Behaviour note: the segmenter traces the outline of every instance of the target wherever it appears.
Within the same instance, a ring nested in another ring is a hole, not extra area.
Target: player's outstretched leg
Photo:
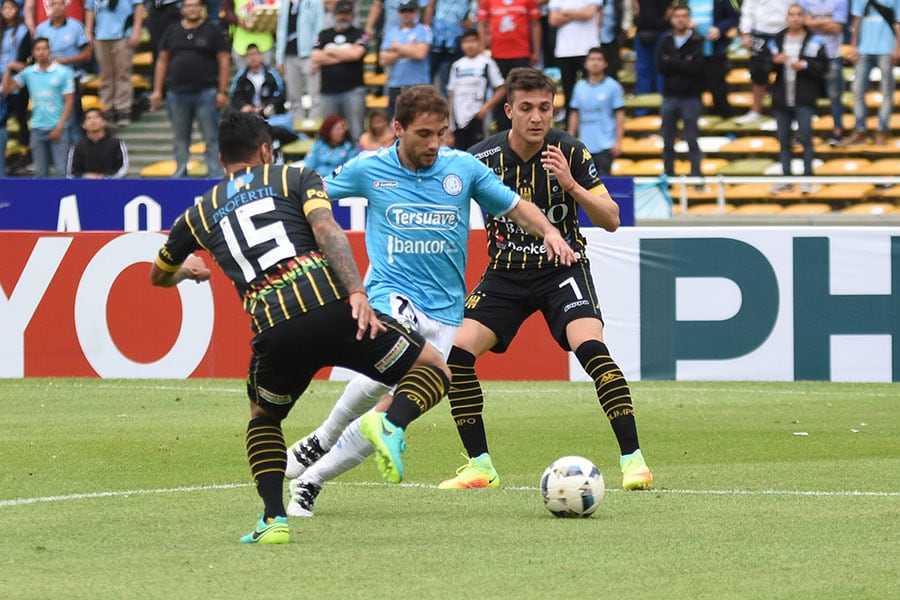
[[[590,340],[581,344],[575,351],[575,355],[593,381],[599,402],[609,421],[619,444],[621,453],[620,464],[623,474],[622,486],[627,490],[649,489],[652,485],[653,478],[640,450],[632,400],[629,386],[621,370],[613,360],[605,343],[598,340]]]
[[[251,419],[248,425],[246,441],[246,448],[252,474],[256,483],[258,493],[263,500],[265,508],[254,530],[240,539],[241,543],[256,544],[283,544],[289,542],[290,536],[283,501],[283,488],[286,450],[280,420],[272,417],[264,416]]]
[[[400,483],[404,477],[401,455],[405,450],[404,429],[414,420],[436,405],[446,393],[450,383],[443,370],[433,365],[420,365],[412,369],[399,381],[391,405],[386,413],[370,412],[361,417],[360,428],[362,435],[373,444],[379,469],[386,480],[393,483]]]
[[[372,408],[382,396],[390,390],[389,386],[358,374],[349,382],[327,418],[316,430],[295,443],[288,449],[286,475],[290,479],[295,479],[301,476],[303,472],[328,452],[346,427],[354,420]]]
[[[474,368],[476,359],[474,355],[454,345],[448,358],[448,365],[452,374],[449,396],[451,412],[467,454],[468,462],[458,469],[455,476],[440,483],[438,487],[442,489],[463,489],[499,486],[499,477],[493,465],[489,454],[482,415],[484,399],[482,389]]]
[[[290,486],[291,497],[287,510],[288,516],[312,517],[315,500],[322,488],[324,482],[331,480],[361,463],[374,452],[373,445],[360,433],[360,419],[356,419],[346,428],[332,448],[324,457],[306,470],[300,478],[292,480]]]

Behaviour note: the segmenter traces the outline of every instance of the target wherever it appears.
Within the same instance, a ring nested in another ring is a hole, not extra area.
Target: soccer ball
[[[567,456],[555,460],[544,472],[541,479],[540,488],[545,506],[554,516],[564,518],[585,518],[591,516],[601,505],[605,492],[605,482],[599,469],[587,458],[576,456]]]

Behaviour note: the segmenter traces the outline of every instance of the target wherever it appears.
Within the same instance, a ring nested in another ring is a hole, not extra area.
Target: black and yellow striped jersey
[[[572,196],[565,193],[554,175],[541,165],[542,150],[525,162],[508,145],[508,132],[504,131],[490,137],[469,149],[470,153],[483,162],[524,200],[534,203],[560,231],[570,246],[586,260],[585,239],[580,232],[578,221],[578,205]],[[511,269],[544,268],[558,265],[549,262],[541,239],[526,232],[509,218],[488,215],[486,223],[490,261],[488,269]],[[587,190],[593,190],[601,184],[592,156],[582,142],[560,129],[552,128],[545,138],[545,145],[556,145],[561,149],[568,162],[575,181]]]
[[[165,271],[175,272],[192,252],[202,249],[208,252],[234,284],[242,300],[245,311],[251,315],[252,329],[258,333],[291,318],[347,296],[347,291],[334,274],[318,246],[306,216],[312,210],[331,207],[321,177],[313,170],[261,164],[233,174],[205,193],[201,200],[176,220],[163,247],[158,253],[156,264]]]

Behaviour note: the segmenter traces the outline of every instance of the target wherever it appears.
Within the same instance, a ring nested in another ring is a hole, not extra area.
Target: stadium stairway
[[[117,136],[125,142],[129,155],[129,164],[128,177],[140,177],[141,170],[151,165],[173,159],[172,140],[172,133],[165,110],[161,108],[160,110],[143,112],[137,120],[127,126],[119,128]],[[195,124],[191,142],[201,142],[202,138]],[[191,159],[203,158],[192,154]]]

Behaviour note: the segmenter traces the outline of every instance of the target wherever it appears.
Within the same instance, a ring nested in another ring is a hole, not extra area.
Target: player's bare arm
[[[572,174],[565,156],[559,147],[549,144],[542,153],[542,166],[554,174],[563,190],[574,198],[584,209],[593,224],[611,232],[616,230],[620,226],[619,209],[618,204],[613,200],[604,187],[600,187],[599,190],[588,190],[579,185]]]
[[[192,280],[198,283],[209,280],[211,272],[206,266],[202,258],[195,255],[190,255],[177,271],[171,272],[165,271],[154,264],[151,269],[151,283],[155,286],[167,288],[173,287],[182,281],[187,280]]]
[[[372,339],[386,330],[369,303],[361,277],[353,256],[351,247],[345,233],[334,219],[330,209],[320,208],[310,212],[307,217],[319,247],[327,259],[333,271],[350,294],[348,300],[352,308],[352,314],[358,324],[357,339],[362,339],[367,331]]]
[[[542,238],[550,260],[558,258],[561,264],[569,266],[576,260],[576,254],[569,245],[562,237],[558,229],[552,225],[540,209],[530,202],[520,200],[508,214],[517,224],[530,234]]]

